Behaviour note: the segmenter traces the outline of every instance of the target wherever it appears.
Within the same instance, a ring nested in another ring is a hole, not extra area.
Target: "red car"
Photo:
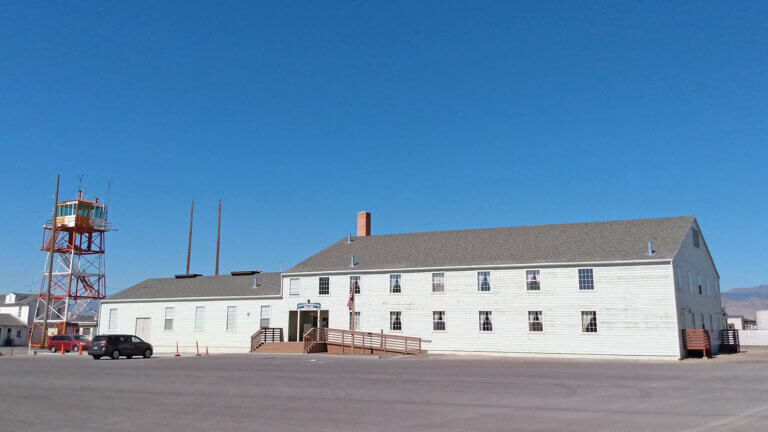
[[[90,346],[90,342],[80,335],[58,335],[51,337],[48,346],[51,352],[61,352],[62,346],[65,351],[78,352],[78,346],[82,346],[82,351],[86,352]]]

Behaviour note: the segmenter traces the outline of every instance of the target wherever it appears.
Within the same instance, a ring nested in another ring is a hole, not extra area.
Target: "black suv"
[[[152,357],[153,349],[152,345],[133,335],[100,335],[94,337],[87,353],[97,360],[103,356],[107,356],[117,360],[120,356],[124,356],[129,359],[135,356],[142,356],[146,358]]]

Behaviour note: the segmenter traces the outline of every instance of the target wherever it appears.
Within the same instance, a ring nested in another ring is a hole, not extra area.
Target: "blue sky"
[[[5,201],[0,246],[0,292],[38,290],[44,255],[39,249],[42,222],[49,217],[56,172],[62,173],[61,198],[75,196],[80,173],[87,195],[105,197],[107,180],[113,180],[110,219],[119,230],[108,235],[108,291],[114,292],[148,278],[184,272],[189,201],[197,201],[191,270],[213,274],[217,199],[223,198],[221,271],[287,268],[354,230],[357,210],[373,212],[373,234],[696,214],[719,269],[723,289],[768,283],[767,219],[768,105],[768,4],[708,2],[546,2],[542,4],[431,2],[183,2],[66,3],[4,2],[0,7],[0,183]]]

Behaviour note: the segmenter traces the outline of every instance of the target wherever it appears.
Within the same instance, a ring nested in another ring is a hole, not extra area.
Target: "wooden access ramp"
[[[421,338],[387,334],[382,332],[376,333],[327,328],[311,328],[304,335],[304,353],[319,352],[325,352],[336,354],[383,355],[403,354],[408,355],[423,354]]]

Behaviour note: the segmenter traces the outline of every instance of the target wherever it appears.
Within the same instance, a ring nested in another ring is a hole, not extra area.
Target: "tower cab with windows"
[[[74,200],[58,203],[56,209],[56,227],[63,227],[90,228],[100,230],[106,229],[106,203],[100,202],[97,197],[94,201],[84,200],[81,194],[78,194],[78,198]]]

